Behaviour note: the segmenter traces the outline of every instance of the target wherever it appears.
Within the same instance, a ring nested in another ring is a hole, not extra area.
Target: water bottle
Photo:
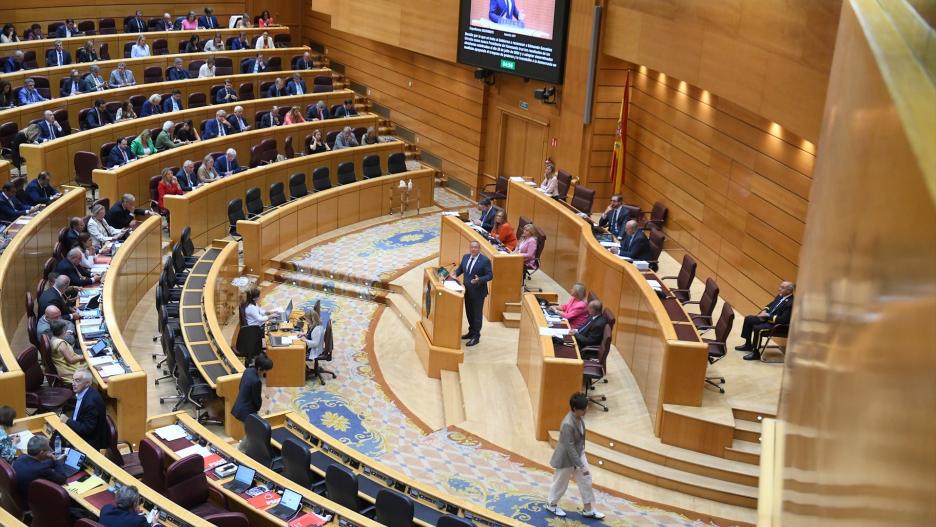
[[[62,450],[61,437],[57,435],[55,438],[54,442],[54,446],[55,454],[59,456],[62,452]]]

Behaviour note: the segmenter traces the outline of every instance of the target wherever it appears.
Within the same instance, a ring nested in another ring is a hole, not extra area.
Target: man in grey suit
[[[584,417],[588,407],[588,399],[584,393],[574,393],[570,399],[570,411],[564,418],[561,424],[559,440],[549,464],[556,470],[553,476],[546,509],[559,517],[565,517],[567,513],[558,506],[558,502],[567,489],[570,480],[574,474],[584,505],[581,515],[586,518],[601,519],[606,516],[592,507],[595,500],[592,485],[592,479],[585,453],[585,432]]]

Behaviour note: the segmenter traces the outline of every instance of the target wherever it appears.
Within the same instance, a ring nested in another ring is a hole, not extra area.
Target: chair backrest
[[[650,215],[649,221],[655,223],[661,228],[665,223],[668,215],[668,208],[662,202],[657,201],[653,205]]]
[[[447,514],[438,518],[436,523],[436,527],[475,527],[475,524],[471,522],[471,521],[461,517]]]
[[[650,229],[649,241],[651,254],[651,259],[650,268],[655,271],[658,269],[658,264],[656,263],[659,259],[666,237],[661,230],[654,229]]]
[[[358,495],[358,482],[356,476],[351,470],[344,466],[336,464],[332,464],[327,467],[325,477],[326,494],[329,500],[356,511],[361,510],[361,500]]]
[[[571,202],[572,207],[579,211],[587,214],[591,214],[595,193],[595,191],[580,185],[577,185],[574,190]]]
[[[339,185],[343,185],[356,182],[356,179],[354,169],[354,165],[352,161],[347,161],[339,163],[337,177]]]
[[[167,55],[169,52],[167,39],[154,39],[152,48],[154,57],[155,56]]]
[[[282,61],[281,57],[275,56],[270,58],[267,62],[268,71],[282,71]]]
[[[508,189],[508,185],[509,181],[507,177],[503,176],[498,176],[495,185],[495,193],[497,194],[506,196]]]
[[[714,278],[706,278],[704,291],[700,299],[699,310],[700,308],[700,314],[707,316],[711,316],[713,312],[718,299],[720,290]]]
[[[375,503],[376,513],[375,520],[380,523],[388,527],[411,527],[414,515],[414,503],[410,497],[388,489],[382,489],[377,494]]]
[[[124,44],[123,55],[124,58],[129,58],[131,57],[132,47],[134,44],[134,42],[128,42]]]
[[[86,20],[77,23],[77,29],[82,32],[86,33],[91,32],[92,35],[95,30],[95,22],[92,20]]]
[[[201,92],[194,92],[189,94],[188,99],[188,105],[190,109],[195,108],[203,107],[207,105],[207,99],[205,93]]]
[[[239,84],[238,93],[238,97],[240,101],[250,100],[254,99],[254,91],[252,82],[248,82]]]
[[[85,151],[79,151],[74,154],[75,176],[77,183],[89,185],[93,184],[92,171],[100,167],[97,154]]]
[[[39,354],[37,346],[28,346],[16,356],[17,363],[24,375],[25,385],[25,392],[35,392],[41,388],[44,378],[43,371],[39,361]]]
[[[557,173],[557,199],[564,201],[567,199],[568,191],[571,186],[572,180],[572,176],[566,171],[560,168]]]
[[[328,167],[318,167],[313,172],[312,179],[313,187],[316,192],[322,191],[331,188],[330,176]]]
[[[208,515],[203,517],[204,520],[218,527],[250,527],[249,519],[242,512],[223,512]]]
[[[724,302],[719,318],[715,326],[715,340],[725,344],[730,335],[733,325],[735,314],[732,306],[728,302]],[[722,347],[726,347],[724,344]]]
[[[388,157],[388,173],[393,174],[405,172],[407,171],[405,154],[401,152],[397,152],[392,154]]]
[[[697,263],[689,254],[685,254],[682,260],[681,268],[677,276],[677,286],[681,289],[689,289],[691,286],[696,274],[697,267]]]
[[[284,191],[284,184],[280,181],[271,184],[269,191],[269,201],[271,207],[277,207],[286,203],[286,199]]]
[[[275,47],[289,47],[291,44],[291,38],[289,33],[280,33],[273,37]]]
[[[188,510],[206,502],[208,498],[208,487],[207,478],[204,471],[204,458],[196,453],[178,460],[171,464],[166,471],[165,482],[165,496],[177,504]]]
[[[116,33],[116,29],[115,20],[112,18],[100,18],[99,21],[99,30],[101,34],[112,34]]]
[[[52,359],[51,346],[51,342],[48,335],[44,334],[39,336],[39,340],[40,344],[39,348],[42,365],[45,372],[52,375],[58,375],[57,369]]]
[[[157,66],[149,67],[144,69],[144,83],[155,83],[163,81],[163,72],[161,67]]]
[[[268,422],[256,414],[249,414],[244,422],[245,437],[247,442],[245,453],[251,458],[267,467],[272,467],[273,459],[275,455],[271,444],[272,432],[271,428]]]
[[[0,146],[7,148],[11,148],[13,139],[19,130],[17,122],[7,122],[0,125]]]
[[[364,179],[370,179],[382,176],[379,156],[372,154],[371,155],[365,156],[362,161],[362,170]]]
[[[325,139],[327,145],[331,148],[333,148],[337,137],[339,132],[338,130],[335,130],[327,132]],[[332,111],[332,115],[334,115],[334,111]]]
[[[69,510],[70,499],[68,493],[61,485],[42,479],[36,479],[29,484],[28,495],[28,502],[32,515],[31,527],[58,527],[70,525],[72,521]]]
[[[286,158],[290,158],[297,157],[293,146],[293,138],[291,135],[286,137],[284,141],[284,154]]]
[[[281,451],[283,466],[282,475],[303,488],[309,488],[322,479],[310,469],[311,461],[311,453],[308,445],[292,437],[288,437],[283,441]]]
[[[228,208],[228,216],[231,228],[235,229],[237,221],[246,219],[243,207],[243,202],[240,198],[236,198],[229,201]]]
[[[108,445],[105,453],[106,457],[112,462],[119,466],[123,466],[124,462],[118,446],[118,433],[116,425],[110,415],[105,415],[108,431]]]
[[[19,516],[21,511],[25,510],[27,506],[20,496],[14,470],[11,465],[0,457],[0,506],[15,516]]]
[[[103,524],[87,518],[83,518],[78,520],[74,523],[73,527],[105,527]]]
[[[39,344],[38,336],[37,331],[37,317],[34,315],[28,315],[27,318],[27,333],[29,342],[34,346],[38,346]]]
[[[33,296],[32,292],[28,291],[25,294],[25,304],[26,312],[27,316],[36,316],[36,309],[35,300]]]
[[[306,175],[302,171],[291,175],[289,179],[289,187],[291,199],[295,199],[303,197],[307,195],[308,191],[306,183]]]
[[[247,358],[245,364],[251,364],[254,357],[262,351],[263,326],[252,326],[244,325],[242,320],[242,324],[237,334],[235,345],[236,354]]]
[[[259,187],[254,187],[247,190],[245,204],[247,209],[247,213],[251,215],[258,215],[263,213],[264,205],[262,199],[261,191]]]
[[[162,449],[147,438],[143,438],[140,442],[138,448],[138,456],[143,470],[142,483],[151,488],[158,493],[164,494],[166,489],[165,470],[165,454]]]
[[[603,330],[603,334],[599,349],[598,360],[601,365],[606,367],[607,358],[610,352],[613,335],[613,319],[611,319],[605,326]]]

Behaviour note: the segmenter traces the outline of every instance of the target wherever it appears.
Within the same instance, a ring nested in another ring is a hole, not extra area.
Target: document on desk
[[[70,492],[80,495],[90,490],[106,484],[99,476],[92,475],[83,480],[77,480],[65,486],[66,489]]]
[[[173,441],[187,436],[185,430],[181,426],[173,424],[155,429],[154,432],[157,436],[166,441]]]
[[[442,211],[442,216],[451,216],[458,217],[460,213],[457,211],[444,211],[443,213]]]
[[[121,375],[125,373],[125,369],[121,365],[117,364],[108,364],[98,369],[99,373],[102,378],[107,378],[118,375]]]
[[[113,363],[115,359],[113,355],[104,355],[96,357],[92,357],[88,360],[88,364],[92,366],[102,366],[108,364]]]
[[[648,284],[655,290],[662,290],[662,286],[659,281],[653,280],[647,280]]]
[[[443,282],[443,287],[448,290],[458,292],[464,292],[464,287],[455,280],[447,280]]]
[[[562,337],[568,334],[570,330],[567,328],[551,328],[539,327],[539,333],[541,336],[556,337]]]
[[[207,447],[200,445],[196,444],[188,447],[182,450],[176,452],[180,459],[189,456],[193,454],[198,454],[203,457],[207,457],[213,454],[211,452]]]
[[[34,435],[33,433],[27,430],[26,430],[10,435],[12,440],[11,442],[16,449],[24,452],[27,450],[28,442]]]

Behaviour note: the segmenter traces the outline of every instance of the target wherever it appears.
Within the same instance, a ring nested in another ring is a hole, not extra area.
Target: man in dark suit
[[[176,174],[176,178],[183,191],[188,192],[192,190],[197,184],[197,177],[194,168],[194,163],[190,160],[185,160],[181,169]]]
[[[111,124],[111,118],[105,107],[105,101],[102,99],[96,99],[94,105],[94,107],[90,109],[86,115],[86,127],[89,129],[93,129],[107,124]]]
[[[224,155],[218,157],[215,163],[215,168],[222,177],[228,176],[244,170],[239,164],[236,157],[237,153],[233,148],[229,148]]]
[[[186,80],[190,78],[188,70],[183,67],[183,62],[181,58],[175,58],[172,67],[168,68],[166,72],[166,78],[170,81]]]
[[[80,73],[77,69],[73,69],[71,72],[69,77],[62,79],[60,86],[60,97],[66,97],[83,93],[83,84]]]
[[[53,282],[51,287],[47,288],[40,296],[38,302],[38,313],[45,313],[48,306],[54,306],[59,309],[61,315],[61,319],[69,321],[77,320],[78,316],[74,313],[74,309],[65,298],[65,292],[70,285],[70,280],[67,276],[59,275]]]
[[[63,25],[58,27],[54,35],[54,37],[61,39],[62,38],[68,38],[76,36],[80,36],[82,33],[77,27],[76,22],[72,19],[66,19]]]
[[[99,275],[93,274],[86,268],[80,265],[82,258],[82,249],[75,247],[68,251],[66,258],[58,262],[55,268],[56,273],[67,276],[72,284],[78,286],[89,286],[98,283],[100,279]]]
[[[467,334],[462,335],[462,339],[468,339],[466,346],[474,346],[479,343],[483,320],[483,305],[488,292],[487,283],[493,278],[493,274],[490,260],[480,252],[480,245],[476,240],[469,243],[469,253],[463,256],[461,262],[454,272],[455,278],[466,276],[461,281],[465,288],[464,301],[469,326]]]
[[[85,45],[77,50],[76,55],[76,59],[78,63],[96,62],[99,58],[93,40],[88,40]]]
[[[245,32],[241,32],[238,36],[232,38],[230,43],[229,50],[234,51],[238,50],[249,49],[249,43]]]
[[[62,421],[95,449],[100,450],[108,447],[108,426],[106,420],[106,411],[104,399],[97,390],[92,387],[92,378],[89,371],[82,369],[75,372],[73,376],[72,388],[76,397],[76,404],[74,410],[70,413],[61,415]]]
[[[231,411],[231,415],[243,423],[249,415],[259,413],[262,405],[262,386],[266,373],[272,369],[274,363],[264,353],[257,356],[252,367],[245,368],[240,381],[238,394]]]
[[[257,53],[255,58],[246,59],[242,62],[241,69],[241,73],[245,74],[254,73],[261,73],[267,70],[266,62],[263,57],[262,53]]]
[[[65,234],[63,242],[64,250],[69,250],[77,245],[77,241],[78,237],[85,229],[83,218],[79,217],[72,217],[69,222],[69,226]]]
[[[630,220],[626,222],[624,227],[625,235],[620,242],[621,244],[619,252],[620,256],[626,257],[633,261],[635,260],[646,261],[652,259],[650,243],[642,229],[638,229],[638,223],[634,220]]]
[[[121,138],[117,145],[112,148],[108,156],[107,165],[110,168],[117,166],[121,166],[137,158],[129,148],[126,138]],[[108,218],[108,222],[110,225],[110,221]],[[118,204],[114,206],[120,206]]]
[[[71,63],[71,56],[69,52],[63,48],[63,44],[61,40],[56,40],[53,49],[49,50],[46,55],[46,63],[48,67],[67,65]]]
[[[302,56],[295,60],[293,67],[294,70],[306,70],[315,69],[315,64],[310,54],[307,50]]]
[[[234,108],[234,112],[229,116],[227,120],[231,127],[233,133],[237,133],[249,130],[252,127],[248,124],[244,115],[244,111],[243,107],[238,105]]]
[[[754,342],[760,339],[760,333],[772,329],[775,324],[790,324],[794,299],[795,283],[785,281],[780,283],[777,296],[758,314],[745,316],[742,327],[741,337],[745,339],[745,343],[735,348],[736,350],[750,352],[744,356],[744,360],[760,360],[760,354],[754,347]]]
[[[107,223],[112,227],[118,229],[123,229],[129,227],[134,220],[136,215],[150,215],[154,213],[149,209],[135,208],[135,197],[131,194],[124,194],[120,200],[111,207],[106,216]]]
[[[66,135],[65,131],[59,123],[55,120],[53,112],[47,109],[44,113],[44,119],[38,123],[40,134],[40,142],[50,141]]]
[[[131,485],[118,487],[115,492],[115,503],[104,505],[101,509],[99,517],[100,523],[106,527],[148,527],[152,524],[147,521],[147,517],[140,513],[140,496],[137,487]]]
[[[273,106],[270,112],[264,114],[261,119],[261,123],[260,128],[268,128],[281,125],[279,117],[279,106]]]
[[[343,102],[342,106],[338,107],[334,114],[334,118],[339,118],[352,116],[357,114],[357,113],[352,100],[351,99],[347,99]]]
[[[588,319],[580,328],[570,330],[570,334],[575,338],[580,348],[600,345],[604,334],[604,328],[608,322],[602,314],[603,308],[602,303],[597,300],[592,300],[588,305]],[[586,359],[592,357],[582,357]]]
[[[142,10],[137,10],[135,16],[125,23],[124,33],[142,33],[148,31],[147,23],[144,19]]]
[[[33,206],[43,204],[47,204],[58,197],[61,194],[52,186],[50,174],[46,171],[40,171],[36,178],[29,182],[25,189],[26,197],[28,204]]]
[[[303,95],[309,93],[305,82],[299,73],[295,72],[292,77],[287,87],[287,93],[290,95]]]
[[[490,0],[489,9],[489,19],[493,22],[503,24],[508,24],[520,27],[525,27],[523,22],[525,18],[524,14],[520,12],[516,4],[516,0]]]
[[[325,120],[331,117],[328,107],[323,100],[319,100],[315,105],[309,108],[307,116],[307,120]]]
[[[622,207],[623,199],[619,194],[615,194],[611,198],[609,206],[601,216],[599,220],[599,226],[607,229],[616,236],[623,237],[624,231],[624,224],[629,219],[627,210]]]
[[[3,64],[3,73],[10,73],[23,70],[24,54],[21,50],[16,50],[13,54],[6,59]]]
[[[2,187],[2,193],[0,193],[0,221],[9,223],[14,221],[18,218],[23,215],[32,213],[37,207],[30,208],[16,198],[16,185],[10,181],[6,181]]]
[[[164,99],[162,105],[162,109],[163,113],[169,113],[182,110],[184,109],[181,90],[177,88],[172,91],[171,96]]]
[[[284,82],[282,78],[277,77],[274,81],[273,85],[271,85],[267,92],[266,96],[271,98],[275,97],[286,96],[287,94],[287,90]]]
[[[213,16],[213,9],[210,7],[206,7],[204,10],[204,15],[199,17],[198,20],[199,26],[208,29],[214,29],[219,28],[217,17]]]
[[[27,443],[26,453],[18,457],[13,461],[12,466],[16,476],[16,484],[23,502],[28,503],[28,490],[31,483],[39,478],[58,484],[64,484],[66,479],[61,469],[61,465],[51,450],[48,438],[41,435],[34,435]]]
[[[217,91],[215,98],[215,104],[221,104],[234,102],[238,101],[237,92],[233,89],[233,85],[231,79],[225,80],[223,88]]]
[[[229,135],[234,132],[230,124],[226,121],[226,113],[223,109],[219,109],[216,113],[216,117],[210,120],[205,123],[202,138],[204,140],[212,139],[218,137]]]
[[[473,223],[482,227],[486,232],[490,232],[493,227],[496,215],[499,209],[493,205],[490,198],[483,198],[479,203],[479,207],[481,214],[477,220],[473,220]]]

